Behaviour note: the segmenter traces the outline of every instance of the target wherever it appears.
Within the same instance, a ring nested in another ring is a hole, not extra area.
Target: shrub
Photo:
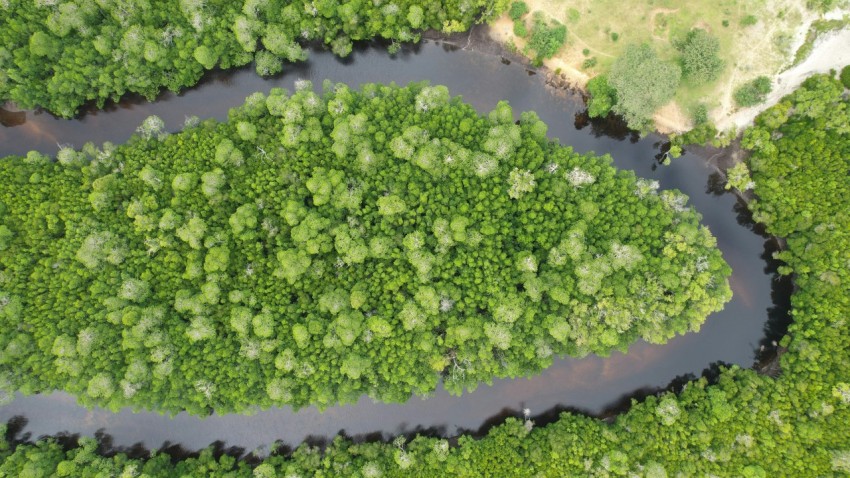
[[[539,60],[550,58],[555,55],[566,42],[567,32],[566,26],[554,20],[547,20],[541,12],[534,15],[533,23],[528,44],[528,48],[534,51],[534,59]]]
[[[758,18],[755,16],[750,14],[742,18],[740,22],[742,26],[750,26],[754,25],[758,22]]]
[[[518,20],[529,11],[528,5],[522,1],[516,1],[510,4],[509,15],[512,20],[516,21]]]
[[[840,75],[840,80],[844,87],[850,89],[850,65],[847,65],[841,70]]]
[[[513,23],[513,32],[516,36],[521,38],[525,38],[528,34],[527,28],[524,21],[520,20],[515,20]]]
[[[742,85],[735,90],[734,95],[734,99],[739,106],[746,107],[754,106],[763,102],[772,89],[771,80],[765,76],[761,76]]]
[[[692,115],[692,120],[695,126],[698,126],[706,123],[709,121],[708,114],[708,107],[704,103],[700,103],[693,108]]]
[[[587,88],[590,98],[588,102],[588,114],[591,118],[607,116],[612,109],[616,102],[616,90],[609,85],[607,76],[603,75],[599,75],[588,81]]]
[[[716,79],[724,67],[724,63],[719,57],[720,45],[718,39],[702,29],[692,29],[681,42],[677,42],[676,47],[681,53],[681,64],[683,76],[697,83],[709,82]]]

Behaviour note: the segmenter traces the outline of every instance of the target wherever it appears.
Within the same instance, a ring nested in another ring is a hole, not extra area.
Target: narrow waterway
[[[775,245],[756,232],[736,197],[723,191],[722,181],[705,159],[689,153],[665,167],[656,162],[662,138],[653,134],[641,139],[612,122],[591,123],[580,114],[583,108],[580,98],[546,87],[542,78],[517,64],[507,64],[497,57],[428,42],[391,57],[379,47],[360,47],[349,59],[340,60],[327,53],[313,51],[310,61],[290,67],[276,79],[261,79],[250,70],[211,74],[200,85],[179,95],[164,94],[154,103],[131,99],[99,111],[89,111],[76,120],[59,120],[44,112],[15,112],[10,108],[0,110],[0,156],[24,153],[32,149],[54,154],[62,144],[80,147],[87,141],[123,143],[147,115],[160,115],[170,130],[179,130],[186,116],[226,119],[228,109],[241,103],[248,94],[281,86],[291,90],[296,79],[311,79],[318,89],[325,78],[355,86],[368,82],[403,83],[425,79],[448,86],[453,95],[461,95],[481,112],[489,111],[501,99],[509,100],[517,117],[521,111],[534,110],[549,126],[549,136],[580,151],[612,154],[617,167],[635,170],[638,176],[657,179],[663,189],[678,189],[687,194],[718,241],[725,258],[734,270],[731,280],[734,297],[725,310],[710,317],[699,332],[677,338],[664,345],[634,344],[627,354],[613,353],[610,357],[562,358],[541,374],[530,379],[498,380],[457,398],[440,389],[428,399],[414,398],[404,404],[377,404],[364,397],[357,404],[331,408],[321,413],[312,407],[295,412],[288,408],[260,411],[250,416],[230,415],[201,418],[180,414],[172,418],[151,412],[90,410],[77,406],[73,397],[62,393],[17,398],[10,404],[0,408],[0,422],[23,416],[27,422],[22,430],[33,438],[63,432],[93,436],[99,430],[112,437],[114,446],[127,447],[139,444],[152,449],[175,443],[194,451],[217,441],[251,451],[279,440],[294,447],[306,439],[329,438],[342,432],[349,436],[377,438],[418,430],[449,436],[465,431],[480,432],[527,407],[542,423],[564,408],[600,415],[621,409],[630,397],[652,393],[676,380],[698,376],[717,362],[751,367],[762,344],[769,344],[786,322],[790,289],[787,282],[775,282],[770,255]]]

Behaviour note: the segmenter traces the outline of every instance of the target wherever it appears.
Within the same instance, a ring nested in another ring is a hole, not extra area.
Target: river
[[[634,344],[626,355],[615,351],[610,357],[563,358],[539,375],[529,379],[499,380],[456,398],[441,389],[425,400],[415,397],[404,404],[378,404],[365,397],[356,404],[330,408],[321,413],[312,407],[295,412],[288,408],[259,411],[249,416],[229,415],[200,418],[179,414],[173,418],[152,412],[89,410],[76,405],[74,397],[61,393],[21,397],[0,408],[0,421],[25,418],[24,432],[34,437],[65,432],[90,436],[99,430],[111,437],[114,446],[160,448],[178,443],[187,450],[197,450],[217,441],[251,451],[279,440],[293,447],[303,441],[334,437],[339,433],[361,438],[386,438],[418,430],[450,437],[462,432],[482,433],[509,415],[520,416],[527,407],[540,425],[565,408],[602,416],[623,409],[631,397],[640,397],[697,375],[719,362],[751,367],[761,346],[779,337],[788,321],[789,281],[775,281],[775,264],[769,259],[776,243],[756,232],[737,196],[725,192],[714,168],[702,158],[688,152],[668,166],[659,166],[656,158],[664,138],[653,134],[640,139],[613,122],[589,123],[581,113],[584,105],[576,95],[546,87],[542,78],[516,63],[510,64],[497,56],[486,55],[429,41],[391,57],[380,47],[360,46],[349,59],[339,60],[328,53],[313,51],[309,61],[288,67],[284,73],[272,79],[261,79],[249,68],[230,73],[211,73],[199,85],[180,94],[163,93],[154,103],[132,98],[98,111],[92,110],[73,120],[59,120],[44,112],[12,112],[10,107],[0,111],[0,156],[23,153],[32,149],[53,154],[65,143],[80,148],[86,141],[123,143],[147,115],[160,115],[169,130],[179,130],[187,115],[225,119],[229,108],[240,104],[248,94],[281,86],[292,90],[296,79],[310,79],[318,89],[325,78],[354,85],[370,82],[395,82],[400,84],[425,79],[444,85],[482,112],[490,111],[500,99],[508,99],[516,113],[533,109],[549,126],[549,136],[582,152],[610,153],[618,167],[634,170],[641,177],[657,179],[665,190],[675,188],[687,194],[718,241],[724,257],[734,270],[730,282],[735,296],[722,312],[710,316],[699,332],[678,337],[664,345]]]

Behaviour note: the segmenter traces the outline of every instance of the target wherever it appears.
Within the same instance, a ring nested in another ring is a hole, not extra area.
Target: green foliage
[[[284,62],[304,61],[307,55],[301,44],[322,42],[337,55],[346,56],[352,51],[353,42],[381,38],[399,42],[419,41],[421,30],[466,31],[474,22],[486,20],[480,14],[496,15],[508,8],[504,1],[484,0],[444,0],[424,5],[414,0],[341,2],[297,0],[229,1],[164,1],[160,2],[113,0],[13,1],[0,1],[0,102],[10,100],[26,110],[41,106],[60,116],[72,117],[83,103],[93,101],[99,107],[128,93],[135,93],[153,100],[162,89],[176,91],[195,84],[206,71],[214,68],[229,69],[255,62],[256,71],[265,77],[282,72]]]
[[[599,75],[590,80],[587,85],[587,89],[590,96],[588,103],[588,113],[590,117],[603,117],[608,115],[616,103],[617,99],[616,90],[609,85],[607,76],[603,75]]]
[[[844,87],[845,88],[850,89],[850,65],[847,65],[841,70],[840,75],[840,80]]]
[[[528,34],[527,28],[524,21],[520,20],[515,20],[513,23],[513,34],[521,38],[525,38]]]
[[[718,39],[702,29],[692,29],[682,41],[676,43],[676,47],[681,54],[681,66],[684,77],[696,83],[702,83],[714,81],[724,69],[724,62],[719,58],[720,44]]]
[[[750,172],[746,164],[746,163],[741,162],[728,169],[726,173],[727,177],[727,182],[724,189],[729,189],[734,188],[742,192],[752,189],[755,185],[751,178]]]
[[[734,99],[739,106],[746,107],[758,105],[764,101],[767,95],[772,90],[771,79],[765,76],[760,76],[738,87],[734,93]]]
[[[590,69],[597,65],[597,59],[596,57],[592,57],[584,60],[582,64],[582,68],[585,69]]]
[[[680,156],[683,148],[687,145],[697,145],[702,146],[707,144],[711,144],[716,147],[722,147],[717,143],[723,139],[723,135],[718,138],[718,132],[715,126],[706,117],[705,122],[697,123],[695,127],[683,134],[678,135],[676,134],[670,135],[670,139],[671,147],[669,153],[670,157],[675,158]]]
[[[754,25],[758,22],[758,18],[756,16],[752,15],[747,15],[741,19],[740,24],[745,27]]]
[[[533,59],[539,63],[544,59],[553,57],[561,48],[565,44],[567,36],[567,31],[566,26],[552,19],[548,19],[542,12],[536,12],[533,17],[531,30],[527,48],[533,52]]]
[[[521,1],[515,1],[511,3],[508,13],[511,19],[515,21],[520,19],[524,15],[529,12],[528,6],[525,2]]]
[[[709,122],[708,108],[706,104],[700,103],[694,107],[691,112],[692,120],[695,126],[699,126]]]
[[[355,443],[339,437],[323,450],[303,444],[289,456],[274,454],[255,466],[206,450],[194,457],[175,462],[162,452],[142,461],[120,453],[107,457],[97,453],[97,442],[86,438],[65,451],[55,440],[43,439],[34,444],[14,444],[2,440],[0,472],[3,476],[117,476],[142,472],[150,476],[362,476],[366,477],[449,476],[737,476],[756,478],[775,476],[843,476],[850,472],[850,438],[845,427],[850,421],[850,366],[845,353],[850,334],[845,322],[850,314],[850,219],[846,211],[850,195],[850,180],[846,173],[850,164],[850,105],[838,80],[824,75],[811,78],[746,133],[754,150],[749,160],[757,198],[751,205],[757,218],[766,224],[769,233],[786,236],[788,248],[776,254],[785,263],[782,272],[793,273],[797,287],[792,298],[794,321],[782,341],[781,374],[777,379],[735,367],[722,370],[715,384],[708,385],[705,378],[689,382],[678,395],[668,393],[649,397],[609,423],[567,412],[545,427],[512,416],[478,440],[462,435],[452,447],[446,440],[419,436],[409,440],[401,436],[392,443]],[[563,315],[543,320],[554,341],[569,341],[571,325]],[[491,322],[489,334],[502,343],[505,330],[500,327],[515,317],[510,299],[502,305],[501,322]],[[74,337],[64,335],[45,345],[63,359],[72,356]],[[275,369],[292,370],[295,353],[287,348],[274,361]],[[287,397],[289,380],[269,381],[268,395]],[[363,373],[359,353],[340,365],[350,374]],[[389,333],[390,323],[374,314],[365,322],[375,330]],[[563,246],[565,257],[553,262],[568,261],[579,233],[573,230]],[[108,394],[114,384],[92,375],[94,392]],[[18,340],[14,347],[26,347],[27,340]],[[310,336],[303,325],[297,334]],[[16,353],[10,342],[5,354]],[[84,335],[77,335],[77,350]]]
[[[681,70],[677,65],[661,60],[652,48],[646,44],[628,46],[622,55],[614,63],[608,76],[608,83],[616,92],[617,100],[611,110],[623,116],[631,129],[644,130],[650,128],[652,116],[656,110],[672,99],[681,78]]]
[[[403,401],[413,393],[429,393],[441,382],[454,394],[493,378],[535,374],[550,364],[555,354],[607,354],[641,339],[657,344],[699,327],[708,314],[721,308],[731,294],[726,278],[729,273],[712,236],[679,193],[641,188],[633,174],[614,170],[608,159],[579,154],[546,139],[546,127],[534,113],[522,113],[519,123],[505,101],[484,118],[441,87],[365,85],[363,94],[331,83],[320,98],[303,82],[290,97],[279,91],[252,96],[223,123],[210,122],[174,135],[136,139],[106,151],[73,152],[83,159],[63,163],[9,158],[0,163],[0,201],[3,205],[1,271],[0,372],[16,378],[11,388],[30,391],[62,389],[78,395],[82,403],[118,407],[128,405],[203,414],[281,405],[323,407],[369,395],[378,400]],[[86,353],[71,354],[80,335],[94,336]],[[246,129],[254,139],[246,146]]]

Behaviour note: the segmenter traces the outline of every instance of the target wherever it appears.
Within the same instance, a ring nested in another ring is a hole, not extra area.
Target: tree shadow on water
[[[577,130],[581,130],[590,125],[590,132],[597,138],[604,136],[610,138],[620,141],[628,139],[630,143],[637,143],[640,139],[640,132],[630,129],[623,118],[612,113],[602,118],[590,118],[586,109],[576,113],[574,119],[574,126]]]

